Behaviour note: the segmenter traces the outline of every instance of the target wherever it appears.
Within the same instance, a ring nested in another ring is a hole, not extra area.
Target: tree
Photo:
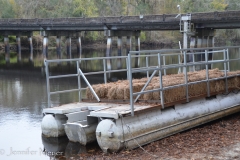
[[[0,0],[0,17],[3,18],[16,18],[17,12],[17,7],[15,1],[16,0]]]

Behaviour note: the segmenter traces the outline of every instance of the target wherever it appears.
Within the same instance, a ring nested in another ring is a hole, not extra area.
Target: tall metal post
[[[20,62],[21,62],[21,39],[19,35],[16,36],[17,50],[17,61]]]
[[[120,36],[118,36],[117,44],[118,50],[118,56],[122,56],[122,37]],[[120,69],[122,68],[122,64],[121,60],[123,59],[120,58],[118,59],[117,60],[117,68]]]
[[[33,61],[33,49],[32,36],[28,36],[29,46],[30,55],[29,60],[32,61]]]
[[[44,36],[43,41],[43,49],[42,50],[43,54],[43,58],[46,59],[48,58],[48,37],[46,36]]]
[[[61,36],[57,36],[56,39],[56,49],[57,59],[61,59]]]
[[[6,63],[9,63],[10,61],[10,53],[9,44],[9,40],[8,36],[5,36],[4,38],[5,52],[5,59]]]
[[[184,24],[183,29],[183,49],[187,49],[188,47],[188,34],[187,36],[189,29],[189,22],[191,19],[191,17],[189,16],[182,16],[181,19],[183,22],[183,26]],[[182,68],[185,69],[183,71],[185,75],[187,71],[187,68],[186,67]],[[186,59],[183,60],[186,61]]]

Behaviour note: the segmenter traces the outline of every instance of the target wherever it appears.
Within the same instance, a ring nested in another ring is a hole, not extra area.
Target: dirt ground
[[[178,134],[156,141],[142,147],[143,149],[139,148],[132,150],[123,150],[118,153],[103,153],[100,149],[94,148],[89,150],[85,153],[79,154],[75,157],[69,159],[81,159],[110,160],[140,160],[150,160],[154,159],[161,160],[222,160],[240,160],[240,112],[235,114],[206,124]],[[64,159],[67,157],[59,157],[59,159]]]

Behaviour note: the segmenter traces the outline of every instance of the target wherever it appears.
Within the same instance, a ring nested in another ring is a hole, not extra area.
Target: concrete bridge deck
[[[77,18],[60,18],[38,19],[0,19],[0,31],[30,31],[49,30],[56,31],[60,30],[75,31],[92,31],[115,30],[170,30],[179,30],[180,28],[179,24],[180,20],[180,17],[176,18],[177,14],[164,14],[162,15],[155,15],[133,16],[105,17],[97,17],[83,18],[85,17]],[[191,13],[191,22],[194,23],[196,29],[198,28],[223,29],[240,28],[240,11],[225,11],[223,12],[217,12],[195,13]]]

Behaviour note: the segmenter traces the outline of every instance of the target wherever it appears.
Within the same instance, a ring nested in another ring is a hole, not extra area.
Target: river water
[[[33,64],[26,70],[27,67],[18,68],[10,67],[9,66],[3,69],[0,69],[0,159],[8,160],[31,159],[50,159],[50,157],[63,157],[69,158],[74,155],[85,152],[89,149],[100,150],[96,143],[94,143],[86,147],[75,143],[69,142],[66,137],[58,138],[50,138],[42,137],[41,131],[42,109],[47,107],[46,84],[46,80],[42,73],[41,67],[41,63],[38,58],[41,53],[37,53],[33,55],[35,59]],[[67,95],[58,95],[53,98],[54,105],[57,105],[77,101],[77,94],[72,93]],[[60,89],[71,88],[76,88],[77,81],[72,79],[67,80],[60,80],[54,81],[53,87]],[[83,49],[83,53],[87,53],[84,57],[105,56],[104,50],[84,51]],[[90,79],[90,83],[103,83],[103,77],[94,77]],[[91,64],[85,65],[91,70],[97,67]],[[239,69],[239,65],[235,63],[230,66],[232,68]],[[28,58],[27,50],[25,56],[22,56],[28,66],[27,60]],[[237,52],[233,57],[239,56]],[[79,56],[76,54],[75,58]],[[116,55],[117,51],[114,52]]]

